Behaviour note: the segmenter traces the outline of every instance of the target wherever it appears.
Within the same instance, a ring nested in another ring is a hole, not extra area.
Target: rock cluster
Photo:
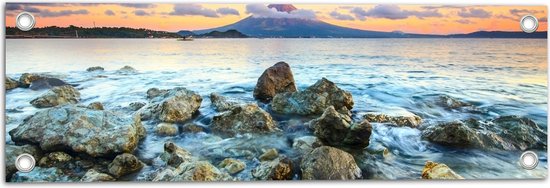
[[[546,149],[547,134],[533,121],[529,119],[516,116],[503,116],[488,122],[483,122],[473,119],[469,119],[465,121],[458,121],[446,123],[426,128],[422,133],[422,137],[432,142],[448,146],[468,148],[474,148],[492,150],[498,149],[501,150],[515,150],[538,149]]]
[[[336,111],[336,110],[333,106],[329,106],[319,118],[313,120],[309,123],[311,128],[314,130],[314,135],[325,144],[331,146],[352,146],[356,147],[361,148],[368,146],[370,137],[372,131],[372,127],[369,122],[363,121],[356,123],[352,123],[351,117],[347,114],[342,114]]]

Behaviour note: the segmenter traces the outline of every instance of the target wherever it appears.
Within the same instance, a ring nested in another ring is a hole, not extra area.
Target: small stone
[[[323,146],[323,144],[317,137],[313,136],[304,136],[302,137],[296,138],[293,143],[292,146],[293,149],[298,151],[303,154],[306,154],[310,152],[314,149],[318,147]]]
[[[269,161],[262,161],[259,166],[252,170],[252,175],[255,179],[260,180],[291,180],[292,178],[292,169],[293,169],[291,160],[285,156],[281,156]]]
[[[219,167],[222,168],[226,169],[230,174],[235,174],[239,172],[240,172],[246,168],[246,164],[243,162],[239,160],[231,158],[225,158],[219,165]]]
[[[140,109],[146,105],[146,103],[142,102],[133,102],[129,104],[129,106],[131,110],[136,111]]]
[[[88,109],[99,110],[104,110],[103,104],[100,102],[94,102],[90,103],[87,107]]]
[[[422,171],[422,179],[464,179],[464,178],[455,172],[446,165],[437,163],[431,161],[427,161],[423,170]]]
[[[273,148],[266,150],[260,157],[259,156],[260,161],[265,161],[272,160],[278,157],[279,154],[278,153],[277,149]]]
[[[117,155],[113,161],[108,165],[108,169],[109,173],[115,177],[119,177],[139,171],[144,165],[137,157],[131,154],[125,153],[124,153],[120,155]]]
[[[44,157],[43,156],[40,160],[38,164],[39,164],[39,166],[48,168],[51,167],[62,167],[59,165],[64,165],[69,162],[73,160],[73,157],[66,153],[62,152],[54,152],[46,154]]]
[[[189,123],[185,124],[182,128],[182,132],[193,133],[197,133],[206,131],[205,130],[205,128],[197,124],[193,123]]]
[[[388,123],[399,127],[407,126],[408,127],[415,128],[419,126],[422,122],[422,120],[420,117],[413,114],[409,116],[391,116],[384,114],[367,114],[365,115],[364,116],[364,120],[365,119],[369,122],[384,123]]]
[[[158,135],[169,136],[174,136],[178,134],[178,129],[176,125],[171,123],[160,123],[155,127],[155,131]]]
[[[188,162],[193,160],[191,153],[184,149],[177,146],[175,143],[171,142],[166,142],[164,145],[164,150],[163,154],[160,155],[160,159],[166,162],[169,166],[176,167],[180,165],[180,164],[184,162]]]
[[[224,97],[217,93],[211,93],[210,98],[213,108],[220,112],[230,110],[239,105],[238,104],[238,103],[234,101],[228,101],[227,98]]]

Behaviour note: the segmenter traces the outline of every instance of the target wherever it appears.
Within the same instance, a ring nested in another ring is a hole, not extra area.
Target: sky
[[[527,14],[533,15],[539,19],[539,31],[547,31],[547,10],[545,6],[461,6],[457,5],[447,6],[376,4],[293,4],[298,9],[289,13],[275,11],[267,8],[267,4],[135,4],[131,3],[119,4],[64,3],[66,4],[50,3],[45,4],[29,3],[24,4],[16,3],[7,3],[6,8],[6,25],[11,27],[15,26],[15,16],[23,10],[32,13],[36,19],[36,27],[53,26],[65,27],[71,25],[86,27],[119,27],[145,28],[149,29],[175,32],[181,30],[192,30],[207,29],[226,25],[236,22],[249,16],[262,17],[290,17],[304,19],[315,19],[340,26],[366,30],[383,31],[399,31],[408,33],[431,34],[447,34],[468,33],[478,31],[520,31],[519,19]]]

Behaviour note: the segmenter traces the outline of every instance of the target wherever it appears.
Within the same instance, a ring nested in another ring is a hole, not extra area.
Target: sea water
[[[212,117],[218,113],[210,107],[209,93],[216,92],[238,101],[258,103],[262,108],[269,110],[269,106],[254,100],[252,95],[257,79],[265,69],[280,61],[288,62],[300,91],[324,77],[336,83],[339,87],[352,93],[355,104],[352,110],[354,119],[359,120],[364,113],[373,112],[395,114],[412,113],[422,117],[424,125],[470,118],[489,120],[498,116],[511,115],[523,116],[534,120],[543,130],[547,131],[547,39],[254,39],[246,39],[197,39],[193,41],[178,41],[171,39],[6,39],[6,75],[16,79],[23,73],[48,73],[76,85],[81,94],[83,104],[99,101],[109,110],[121,110],[132,102],[146,102],[146,90],[153,87],[164,89],[184,87],[197,92],[204,98],[199,116],[191,121],[207,127]],[[545,177],[547,172],[546,151],[538,151],[541,159],[539,166],[534,170],[523,170],[518,163],[519,152],[493,152],[471,149],[459,149],[440,146],[421,139],[421,131],[415,128],[397,127],[374,123],[370,147],[386,147],[391,154],[385,157],[366,152],[354,155],[366,178],[379,179],[419,179],[424,163],[428,160],[444,163],[466,178],[530,178]],[[247,163],[247,169],[236,176],[244,180],[251,179],[249,171],[260,163],[253,157],[261,154],[264,149],[276,148],[282,153],[293,158],[300,158],[291,148],[292,138],[313,134],[304,125],[311,117],[285,116],[275,115],[278,124],[284,131],[280,134],[262,136],[246,134],[231,138],[222,138],[208,132],[167,137],[154,135],[154,123],[144,122],[148,135],[139,145],[136,155],[148,165],[145,169],[125,179],[138,179],[158,169],[155,159],[163,150],[163,143],[168,140],[175,142],[198,157],[210,161],[215,165],[225,158],[230,157],[241,159]],[[10,119],[5,127],[6,132],[18,126],[27,117],[39,111],[28,103],[44,92],[18,88],[6,92],[6,112]],[[471,103],[487,113],[476,114],[451,111],[431,105],[436,97],[446,95]],[[115,71],[127,64],[138,70],[138,74],[120,74]],[[105,72],[86,72],[86,67],[99,66],[106,68]],[[12,143],[11,138],[6,134],[6,143]]]

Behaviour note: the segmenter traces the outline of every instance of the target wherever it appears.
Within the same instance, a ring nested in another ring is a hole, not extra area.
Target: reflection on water
[[[134,101],[146,102],[145,91],[150,87],[169,88],[183,86],[200,93],[204,98],[199,115],[194,121],[206,126],[216,113],[211,109],[208,97],[211,92],[219,92],[226,96],[253,103],[252,92],[257,79],[266,68],[279,61],[284,61],[290,64],[299,88],[303,89],[323,77],[335,82],[342,88],[351,92],[355,102],[353,112],[356,119],[366,112],[413,113],[421,116],[426,124],[448,121],[473,117],[484,120],[504,115],[517,115],[529,117],[545,129],[547,125],[547,40],[519,39],[210,39],[181,42],[172,40],[124,39],[88,39],[84,40],[50,39],[25,40],[9,39],[6,43],[6,68],[8,76],[16,77],[25,72],[49,72],[57,74],[69,82],[77,85],[85,104],[100,100],[107,109],[121,109]],[[388,148],[392,156],[382,156],[367,154],[355,156],[369,178],[396,179],[418,178],[426,159],[445,163],[466,178],[522,178],[545,177],[547,172],[546,151],[538,152],[542,159],[538,169],[531,171],[522,170],[517,163],[519,152],[489,152],[474,150],[461,150],[445,148],[422,140],[418,129],[390,127],[375,123],[370,148]],[[236,138],[223,139],[209,133],[193,134],[184,134],[174,137],[159,137],[150,133],[138,148],[137,155],[149,163],[145,171],[155,168],[154,159],[162,150],[162,142],[172,140],[190,151],[195,155],[210,160],[215,164],[227,156],[247,160],[247,171],[259,163],[250,157],[261,153],[263,149],[275,147],[298,160],[291,148],[291,138],[312,133],[302,124],[309,118],[297,117],[276,117],[285,133],[268,136],[242,135]],[[7,92],[6,101],[7,115],[11,118],[6,127],[8,131],[14,128],[26,117],[37,111],[28,102],[45,91],[32,91],[24,89],[15,89]],[[434,98],[443,94],[472,103],[485,113],[464,113],[448,110],[430,105]],[[118,75],[115,70],[128,64],[141,72],[134,75]],[[92,66],[102,66],[107,70],[103,73],[89,73],[84,70]],[[153,124],[145,122],[148,132],[153,133]],[[7,134],[6,142],[12,142]],[[251,177],[242,175],[245,180]]]

